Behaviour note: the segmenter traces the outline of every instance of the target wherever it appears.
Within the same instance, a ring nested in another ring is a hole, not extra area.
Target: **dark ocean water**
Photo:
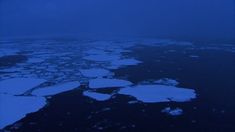
[[[140,103],[129,104],[128,101],[134,101],[135,98],[123,95],[115,95],[109,100],[100,102],[85,96],[82,93],[88,86],[84,84],[82,88],[56,95],[49,99],[47,106],[37,112],[28,114],[26,117],[7,127],[4,129],[14,132],[70,132],[77,131],[82,132],[89,131],[93,132],[100,131],[126,131],[130,132],[135,131],[166,132],[178,131],[185,132],[230,132],[235,131],[235,102],[233,101],[235,96],[235,53],[227,50],[231,49],[222,44],[212,45],[207,45],[195,44],[194,48],[190,46],[177,45],[159,46],[160,47],[139,45],[132,48],[133,52],[124,54],[134,57],[143,62],[139,65],[124,67],[116,70],[112,70],[117,78],[122,78],[130,81],[136,84],[145,83],[145,81],[151,81],[163,78],[171,78],[180,82],[179,86],[182,87],[195,89],[198,97],[190,102],[176,103],[177,102],[158,103]],[[183,108],[183,114],[179,116],[171,116],[161,112],[161,110],[169,106],[173,108]],[[99,91],[105,93],[109,93],[117,89],[106,89]],[[10,57],[10,62],[8,66],[13,65],[18,62]],[[9,61],[9,58],[0,58],[2,66],[7,63],[2,63],[4,61]],[[26,59],[22,56],[17,56],[20,62]]]

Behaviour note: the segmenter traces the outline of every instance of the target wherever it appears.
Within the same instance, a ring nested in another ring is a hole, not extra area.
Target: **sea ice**
[[[102,88],[117,87],[125,87],[131,85],[132,85],[132,83],[128,81],[124,80],[116,79],[107,79],[101,78],[99,79],[93,79],[89,81],[89,87],[92,88]]]
[[[12,55],[16,55],[17,53],[18,51],[19,53],[19,50],[13,49],[1,49],[0,56],[0,57]]]
[[[114,66],[126,66],[133,65],[137,65],[142,62],[135,59],[131,58],[132,59],[127,59],[115,60],[111,62],[111,65]]]
[[[143,102],[149,103],[166,102],[174,101],[177,102],[184,102],[189,101],[192,99],[196,98],[196,95],[194,90],[192,89],[179,88],[174,86],[158,85],[138,85],[140,86],[129,87],[121,89],[120,88],[119,94],[130,95]]]
[[[4,93],[16,95],[22,94],[28,90],[29,90],[47,81],[43,79],[27,78],[11,78],[13,79],[9,79],[1,81],[0,82],[0,93]]]
[[[174,86],[176,86],[180,83],[177,81],[172,79],[166,78],[162,78],[164,79],[160,79],[154,82],[155,83],[163,85]]]
[[[44,88],[37,89],[32,92],[32,95],[41,96],[49,96],[58,94],[64,92],[72,90],[80,86],[80,83],[76,81],[74,82],[70,82],[58,85],[48,87]]]
[[[46,99],[43,97],[22,96],[16,96],[4,94],[0,94],[0,129],[2,129],[8,125],[9,125],[23,118],[29,113],[35,112],[42,108],[45,104],[46,106]]]
[[[83,69],[79,71],[81,72],[83,76],[88,77],[100,77],[107,76],[110,72],[110,71],[103,69],[97,68],[94,68],[90,69]]]
[[[108,61],[117,60],[121,57],[119,55],[115,55],[105,54],[99,54],[97,55],[91,55],[84,57],[84,59],[94,61],[98,61],[103,62]]]
[[[44,61],[45,61],[45,59],[39,58],[30,58],[26,61],[29,63],[40,63]]]
[[[86,91],[82,93],[84,94],[82,95],[87,96],[94,99],[98,101],[104,101],[110,99],[112,95],[108,94],[104,94],[95,92]]]
[[[183,114],[183,110],[179,108],[173,109],[169,108],[171,107],[168,107],[164,108],[161,112],[169,114],[167,115],[178,116]]]

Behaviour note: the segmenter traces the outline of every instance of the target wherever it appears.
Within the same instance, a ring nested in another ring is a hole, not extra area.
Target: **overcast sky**
[[[137,36],[172,37],[202,39],[230,39],[235,37],[235,9],[234,0],[0,0],[0,37],[6,37],[55,36],[82,36],[86,35],[97,36],[122,35]]]

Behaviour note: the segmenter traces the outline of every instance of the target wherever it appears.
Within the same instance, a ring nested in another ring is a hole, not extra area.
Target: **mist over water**
[[[168,0],[39,0],[35,1],[29,0],[0,0],[0,35],[1,39],[8,38],[53,37],[101,37],[106,38],[110,37],[123,36],[134,37],[138,36],[151,37],[170,38],[188,40],[228,40],[233,43],[235,39],[235,7],[234,0]]]

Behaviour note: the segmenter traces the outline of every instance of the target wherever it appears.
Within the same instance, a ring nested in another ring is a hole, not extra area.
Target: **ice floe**
[[[111,71],[109,71],[105,69],[97,68],[94,68],[90,69],[83,69],[79,71],[81,72],[83,76],[88,77],[101,77],[106,76],[111,73],[109,72]]]
[[[103,54],[100,54],[96,55],[91,55],[84,57],[84,59],[92,61],[102,61],[100,62],[109,61],[116,60],[120,59],[120,56],[119,55],[115,55]]]
[[[110,99],[112,95],[108,94],[104,94],[95,92],[88,91],[84,91],[83,94],[85,96],[87,96],[94,99],[98,101],[104,101]]]
[[[5,93],[9,94],[16,95],[22,94],[28,90],[29,90],[47,81],[43,79],[27,78],[11,78],[13,79],[9,79],[1,81],[0,82],[0,93]]]
[[[12,55],[16,55],[17,53],[18,51],[19,53],[19,50],[13,49],[1,49],[0,56],[0,57]]]
[[[129,95],[135,97],[136,99],[146,103],[150,103],[165,102],[175,101],[176,102],[184,102],[189,101],[192,99],[196,98],[196,94],[194,90],[193,89],[179,88],[174,86],[158,85],[139,85],[137,86],[124,88],[119,91],[118,93],[120,94]]]
[[[22,96],[16,96],[4,94],[0,94],[0,129],[2,129],[8,125],[9,125],[23,118],[29,113],[35,112],[37,111],[46,105],[46,99],[43,97]]]
[[[179,82],[173,79],[167,78],[162,78],[164,79],[160,79],[156,81],[153,82],[155,83],[163,85],[173,86],[177,86],[179,83]]]
[[[169,107],[164,108],[161,112],[166,113],[169,115],[174,116],[178,116],[183,114],[183,110],[179,108],[172,109]]]
[[[44,88],[40,88],[33,91],[32,94],[32,95],[41,96],[50,96],[58,94],[64,92],[72,90],[80,86],[80,83],[76,81],[72,82],[70,82],[61,84],[48,87]]]
[[[132,58],[130,59],[125,59],[115,60],[111,62],[111,65],[114,66],[119,66],[117,67],[122,66],[136,65],[137,65],[142,62],[140,61]]]
[[[111,79],[99,78],[97,79],[93,79],[89,81],[89,87],[92,88],[103,88],[118,87],[125,87],[133,84],[129,81],[117,79]]]

